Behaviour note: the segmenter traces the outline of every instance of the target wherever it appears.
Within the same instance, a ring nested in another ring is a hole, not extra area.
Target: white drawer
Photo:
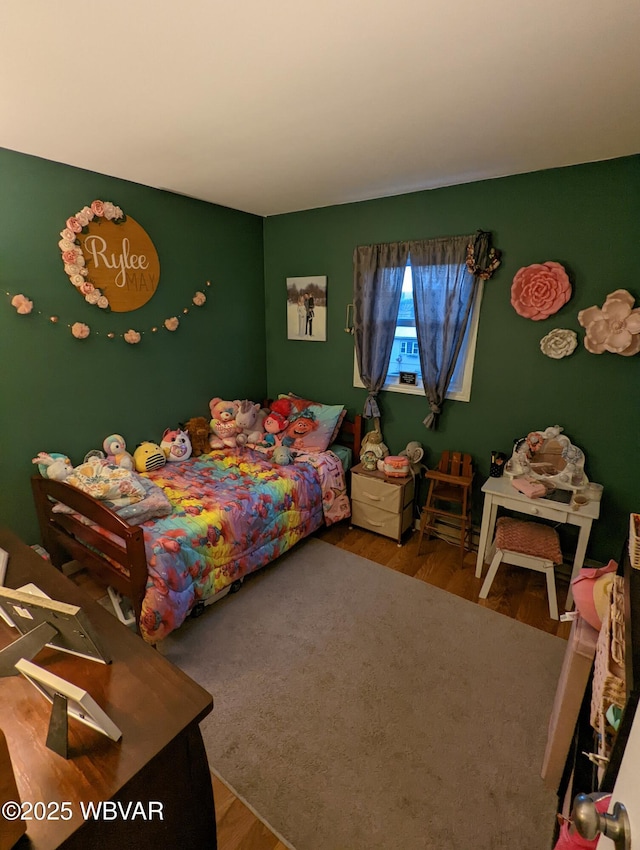
[[[380,479],[357,474],[352,476],[352,487],[351,496],[352,500],[378,507],[382,510],[397,514],[413,499],[413,480],[402,484],[389,483]]]
[[[399,540],[403,532],[411,525],[412,517],[412,505],[407,506],[402,513],[394,514],[364,502],[353,501],[351,506],[352,512],[351,521],[355,525],[378,533]]]
[[[557,522],[567,522],[567,515],[569,511],[564,511],[549,507],[547,502],[542,499],[527,499],[526,504],[523,506],[522,500],[516,499],[503,499],[495,499],[498,504],[510,510],[528,514],[531,516],[537,516]]]

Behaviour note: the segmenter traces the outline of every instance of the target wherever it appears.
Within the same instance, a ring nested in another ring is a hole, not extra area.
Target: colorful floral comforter
[[[350,515],[343,469],[339,459],[331,452],[297,456],[296,461],[289,466],[275,466],[260,453],[245,449],[225,449],[182,462],[174,462],[146,475],[162,488],[174,508],[169,516],[142,524],[149,574],[141,621],[141,632],[149,642],[157,642],[182,623],[193,606],[278,557],[325,522],[331,524]]]

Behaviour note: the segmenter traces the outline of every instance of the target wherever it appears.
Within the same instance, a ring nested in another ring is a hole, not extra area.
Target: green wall
[[[0,276],[3,292],[27,294],[34,302],[34,315],[18,316],[6,297],[0,316],[0,417],[5,449],[0,455],[0,521],[31,542],[38,538],[29,485],[33,457],[39,450],[67,452],[76,464],[110,432],[122,432],[130,449],[143,439],[159,440],[164,429],[195,415],[207,415],[211,396],[256,398],[290,390],[328,402],[345,402],[352,412],[361,411],[366,393],[353,387],[353,337],[343,332],[346,306],[352,299],[352,251],[359,244],[490,230],[503,254],[503,265],[484,290],[471,401],[446,403],[437,432],[427,432],[422,424],[427,406],[422,398],[385,393],[380,396],[385,440],[394,453],[416,438],[424,444],[431,464],[444,448],[459,448],[475,456],[479,486],[487,475],[491,449],[510,450],[514,437],[556,423],[586,452],[588,476],[606,485],[601,519],[595,526],[588,555],[599,560],[618,555],[625,537],[629,512],[640,508],[638,481],[640,410],[637,399],[640,357],[590,356],[581,345],[574,356],[555,362],[539,353],[539,339],[553,327],[578,328],[577,310],[602,302],[615,288],[626,288],[640,300],[636,263],[640,218],[640,157],[632,157],[261,219],[257,217],[120,180],[0,149]],[[57,244],[65,218],[95,198],[113,201],[142,225],[154,241],[162,265],[159,288],[152,300],[135,312],[107,315],[83,302],[64,274]],[[517,316],[509,301],[511,278],[520,266],[548,260],[564,263],[574,284],[573,298],[555,317],[535,323]],[[303,275],[328,275],[327,343],[309,343],[286,340],[285,279]],[[175,335],[162,330],[133,347],[103,334],[135,327],[147,330],[190,305],[192,294],[211,280],[206,307],[190,310]],[[66,325],[81,320],[101,334],[80,342],[72,338]],[[61,317],[57,326],[47,321],[50,314]]]
[[[352,253],[355,245],[474,232],[478,228],[492,231],[495,245],[503,251],[503,264],[486,286],[482,305],[471,401],[446,403],[436,432],[428,432],[421,423],[427,412],[425,399],[385,392],[380,395],[384,437],[392,452],[400,451],[409,440],[421,440],[427,451],[426,462],[434,464],[443,449],[453,448],[472,453],[478,467],[478,487],[487,476],[491,449],[510,451],[515,437],[556,423],[563,426],[567,435],[585,451],[587,475],[605,486],[601,518],[594,528],[588,555],[601,560],[618,556],[627,532],[629,511],[640,509],[639,467],[640,419],[639,390],[640,356],[591,355],[584,349],[577,314],[580,309],[603,302],[608,292],[625,287],[640,301],[640,281],[637,270],[640,224],[640,156],[572,167],[273,217],[265,221],[265,268],[268,394],[292,390],[328,403],[345,402],[351,411],[361,412],[367,393],[353,386],[353,338],[344,332],[346,304],[352,300]],[[551,260],[564,264],[574,285],[573,297],[558,315],[537,323],[518,316],[510,305],[510,286],[515,272],[522,266]],[[328,275],[327,341],[321,344],[286,340],[285,278],[306,275]],[[578,330],[580,346],[572,356],[556,362],[542,355],[538,344],[543,335],[556,326]],[[482,501],[476,493],[475,514],[480,512]]]
[[[209,415],[208,402],[213,396],[263,398],[266,386],[262,218],[44,160],[0,149],[0,281],[5,302],[0,310],[0,431],[3,435],[0,457],[0,524],[8,526],[30,543],[39,540],[29,484],[34,468],[30,460],[39,451],[64,451],[76,465],[90,448],[101,448],[104,437],[114,432],[122,433],[131,452],[142,439],[160,440],[163,430],[196,415]],[[114,202],[143,226],[153,241],[161,261],[158,291],[146,305],[130,313],[106,313],[86,304],[70,284],[63,268],[57,243],[67,218],[96,198]],[[119,338],[92,335],[82,342],[72,338],[67,325],[80,320],[100,334],[161,326],[164,319],[177,314],[183,321],[175,334],[162,329],[132,347]],[[25,294],[35,302],[33,314],[19,317],[4,292]],[[206,306],[195,309],[190,302],[196,290],[207,291]],[[47,319],[52,314],[61,317],[56,326]]]

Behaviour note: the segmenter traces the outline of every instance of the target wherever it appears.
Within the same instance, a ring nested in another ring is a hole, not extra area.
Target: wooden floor
[[[420,555],[417,554],[418,535],[409,533],[401,547],[394,541],[361,529],[351,528],[345,521],[332,527],[322,529],[314,535],[324,541],[435,586],[524,623],[565,639],[569,636],[570,624],[552,620],[549,615],[545,578],[543,574],[507,565],[501,565],[487,600],[478,600],[482,579],[475,579],[476,552],[467,553],[461,565],[459,548],[440,540],[423,541]],[[286,850],[286,846],[214,775],[213,779],[218,831],[218,850]],[[569,577],[558,574],[556,580],[559,611],[564,611]],[[77,580],[83,584],[87,579],[79,576]]]

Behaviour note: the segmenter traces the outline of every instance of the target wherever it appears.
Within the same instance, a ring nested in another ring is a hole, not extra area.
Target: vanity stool
[[[555,564],[562,564],[563,559],[557,531],[553,528],[544,524],[505,517],[497,519],[494,544],[495,550],[488,572],[479,594],[480,598],[487,598],[499,566],[503,562],[545,573],[546,577],[550,615],[552,619],[558,620],[558,611],[554,571]]]

